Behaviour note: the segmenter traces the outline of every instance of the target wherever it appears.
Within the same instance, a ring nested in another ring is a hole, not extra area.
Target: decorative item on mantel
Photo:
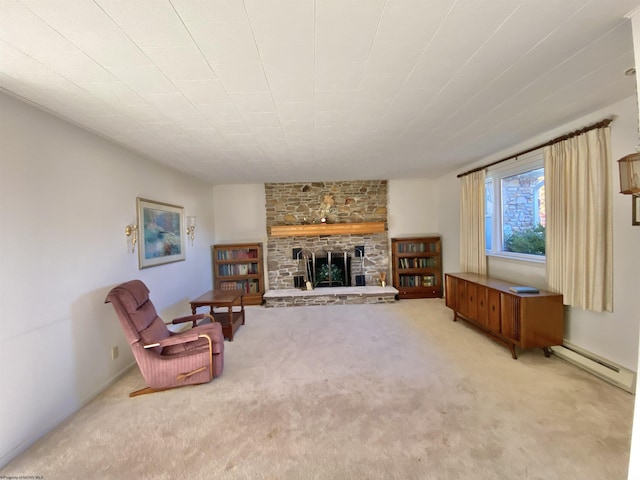
[[[324,224],[328,222],[328,218],[330,214],[333,210],[335,205],[335,200],[333,194],[324,194],[323,199],[319,212],[320,222]]]
[[[382,287],[385,287],[386,285],[386,272],[380,272],[380,282]]]

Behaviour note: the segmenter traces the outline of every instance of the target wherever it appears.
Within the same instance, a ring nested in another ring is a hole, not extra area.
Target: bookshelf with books
[[[399,291],[398,298],[437,298],[443,297],[441,247],[441,240],[439,236],[414,236],[410,237],[400,237],[392,238],[392,262],[393,286]]]
[[[251,244],[219,244],[213,246],[213,264],[214,290],[242,290],[244,294],[244,305],[259,305],[263,302],[264,287],[263,270],[262,243],[253,243]]]

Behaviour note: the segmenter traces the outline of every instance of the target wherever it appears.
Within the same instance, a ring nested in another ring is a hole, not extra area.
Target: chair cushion
[[[125,283],[113,289],[111,294],[118,296],[123,307],[128,314],[132,314],[138,310],[138,308],[149,300],[149,291],[145,284],[138,280],[134,280]]]

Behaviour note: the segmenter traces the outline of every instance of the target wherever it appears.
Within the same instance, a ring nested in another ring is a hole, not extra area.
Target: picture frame
[[[184,225],[184,208],[179,206],[137,197],[137,218],[140,235],[140,239],[138,249],[139,269],[142,269],[185,260],[185,239],[186,235]]]
[[[636,226],[640,224],[640,196],[636,195],[632,195],[632,225]]]

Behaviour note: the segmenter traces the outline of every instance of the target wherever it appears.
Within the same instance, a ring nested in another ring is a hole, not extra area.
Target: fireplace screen
[[[343,287],[355,285],[364,285],[364,260],[363,249],[355,248],[345,251],[323,251],[313,252],[306,250],[297,250],[297,256],[299,271],[295,281],[295,287],[304,287],[309,280],[314,288],[331,287]]]

